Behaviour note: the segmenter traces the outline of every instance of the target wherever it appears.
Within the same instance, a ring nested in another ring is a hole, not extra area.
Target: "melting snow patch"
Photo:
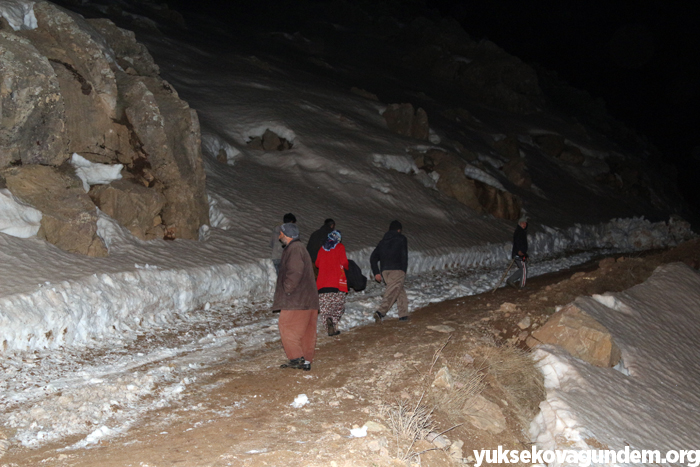
[[[300,408],[307,404],[309,402],[308,398],[306,394],[299,394],[294,400],[292,404],[289,404],[293,407],[296,408]]]
[[[38,210],[30,206],[18,202],[8,189],[0,189],[0,232],[13,236],[21,238],[28,238],[34,236],[39,230],[42,217],[42,213]]]
[[[91,162],[74,152],[71,159],[71,164],[75,169],[76,175],[82,180],[85,191],[88,192],[91,185],[102,184],[108,184],[114,180],[118,180],[122,178],[121,173],[123,166],[122,164],[103,164]]]
[[[350,429],[351,438],[352,437],[358,438],[367,436],[367,426],[362,426],[364,427]]]

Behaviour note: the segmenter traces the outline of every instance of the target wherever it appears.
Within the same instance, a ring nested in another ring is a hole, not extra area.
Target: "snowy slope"
[[[328,217],[335,218],[350,256],[367,272],[369,254],[393,219],[401,219],[409,242],[409,292],[413,308],[429,302],[489,290],[508,261],[514,223],[482,215],[439,193],[416,170],[409,152],[421,152],[449,141],[446,128],[433,124],[431,142],[421,142],[390,133],[380,114],[385,104],[352,94],[346,82],[359,79],[357,63],[329,65],[318,72],[318,62],[305,61],[289,50],[298,38],[266,33],[260,36],[273,43],[254,58],[244,44],[238,51],[230,35],[202,38],[195,33],[176,36],[140,33],[138,38],[146,43],[167,79],[200,115],[212,225],[203,228],[201,241],[140,241],[102,214],[98,228],[109,249],[109,258],[87,258],[66,253],[34,237],[20,238],[0,232],[0,337],[4,353],[1,404],[21,443],[34,445],[85,431],[86,418],[100,428],[82,441],[83,445],[128,428],[141,414],[175,397],[193,379],[192,369],[216,359],[219,352],[252,350],[276,338],[275,317],[264,313],[274,284],[274,270],[268,258],[270,232],[287,211],[296,215],[304,240]],[[544,168],[537,174],[546,192],[521,194],[532,217],[530,242],[535,275],[585,262],[597,248],[631,251],[670,246],[693,235],[683,222],[651,222],[643,218],[644,210],[612,197],[607,204],[596,205],[595,200],[608,199],[561,168],[549,179]],[[482,123],[471,136],[474,150],[489,164],[481,176],[511,187],[496,166],[504,161],[481,141],[517,128],[525,141],[555,120],[540,116],[534,121],[474,107]],[[381,290],[374,288],[352,297],[342,330],[369,322]],[[246,142],[269,128],[294,144],[287,152],[249,150]],[[390,95],[417,94],[410,86],[388,78],[376,87]],[[186,342],[161,342],[163,330],[198,328]],[[156,344],[133,352],[137,337],[146,335]],[[81,354],[94,352],[102,356],[92,366],[82,363]],[[560,257],[575,250],[588,251],[570,260]],[[564,183],[572,186],[572,196],[557,191]],[[38,410],[26,413],[22,404],[35,403]],[[215,160],[222,148],[229,163]]]
[[[623,292],[576,299],[575,305],[609,329],[621,350],[625,372],[593,366],[575,358],[560,349],[544,346],[536,351],[544,375],[548,398],[540,404],[541,412],[532,423],[531,434],[542,449],[569,449],[598,450],[602,444],[617,451],[629,446],[631,450],[660,450],[663,457],[668,450],[694,450],[700,442],[700,423],[694,415],[700,403],[697,388],[700,372],[696,357],[700,350],[697,336],[700,330],[697,317],[700,310],[700,274],[683,264],[675,263],[659,267],[646,282]],[[619,461],[617,465],[635,465]]]

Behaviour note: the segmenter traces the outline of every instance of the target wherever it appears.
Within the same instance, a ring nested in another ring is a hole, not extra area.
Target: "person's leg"
[[[397,302],[398,312],[400,318],[408,316],[408,300],[407,295],[405,289],[405,278],[406,274],[402,271],[396,271],[401,274],[396,274],[397,278],[396,280],[398,284],[399,290],[397,298]]]
[[[521,269],[522,277],[520,285],[521,288],[525,287],[526,282],[527,278],[527,261],[521,261],[521,265],[522,267]]]
[[[522,267],[523,263],[519,257],[515,257],[515,264],[517,268],[517,270],[508,278],[507,282],[511,284],[519,285],[522,279]]]
[[[321,318],[321,322],[325,325],[327,318],[332,317],[333,305],[333,293],[319,293],[319,305],[320,307],[319,314]]]
[[[302,315],[302,319],[305,326],[303,334],[301,336],[301,343],[302,353],[306,361],[313,362],[317,337],[317,332],[318,310],[299,310],[300,315]]]
[[[308,323],[308,314],[302,312],[309,310],[281,310],[279,318],[279,326],[280,336],[286,355],[289,360],[293,360],[302,357],[306,357],[304,354],[303,339]],[[315,314],[317,310],[313,310]]]
[[[343,292],[338,292],[335,297],[334,316],[332,317],[336,328],[345,311],[345,306],[347,293]]]
[[[405,275],[401,270],[384,270],[382,273],[386,286],[382,301],[379,307],[378,312],[384,317],[397,299],[401,291],[403,282],[400,277]]]

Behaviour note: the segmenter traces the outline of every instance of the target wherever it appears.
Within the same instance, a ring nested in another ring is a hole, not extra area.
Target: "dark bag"
[[[348,287],[358,292],[364,290],[367,284],[367,278],[363,274],[359,266],[352,260],[348,260],[349,266],[348,270],[346,272],[347,283]]]

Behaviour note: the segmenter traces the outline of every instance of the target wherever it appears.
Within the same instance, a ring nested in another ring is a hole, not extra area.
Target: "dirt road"
[[[531,280],[523,291],[506,287],[490,293],[434,304],[412,313],[410,322],[388,320],[382,325],[370,325],[331,337],[319,334],[317,357],[310,372],[278,368],[285,358],[278,341],[251,359],[227,361],[202,373],[180,402],[152,413],[126,434],[85,450],[60,450],[77,439],[32,450],[12,445],[0,462],[1,466],[80,466],[91,467],[152,466],[397,466],[420,461],[422,466],[457,465],[459,458],[472,465],[472,449],[486,449],[501,445],[519,449],[528,448],[527,425],[543,395],[534,367],[522,360],[525,338],[561,306],[581,295],[624,290],[645,280],[659,264],[681,260],[697,269],[700,259],[700,242],[696,240],[664,252],[649,253],[639,257],[612,258]],[[392,419],[414,421],[423,415],[424,432],[443,433],[436,441],[412,441],[392,433]],[[300,393],[308,396],[308,403],[297,409],[291,405]],[[368,426],[367,436],[352,438],[350,429]],[[481,421],[477,413],[490,414]]]

